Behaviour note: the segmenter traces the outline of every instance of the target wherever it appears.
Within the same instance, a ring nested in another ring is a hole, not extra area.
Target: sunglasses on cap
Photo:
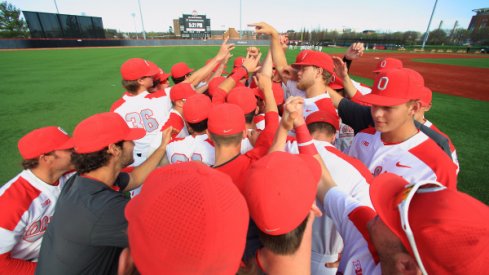
[[[409,206],[413,198],[416,193],[424,193],[441,191],[447,188],[441,184],[437,182],[429,181],[422,181],[415,184],[409,184],[405,186],[405,190],[400,194],[400,201],[398,205],[398,209],[400,214],[401,224],[403,230],[406,235],[415,257],[422,274],[427,275],[426,269],[423,264],[418,250],[415,242],[414,235],[409,223]]]

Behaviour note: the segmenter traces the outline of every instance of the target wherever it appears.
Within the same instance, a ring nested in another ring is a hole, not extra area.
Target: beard
[[[296,85],[299,90],[305,91],[311,86],[311,82],[310,84],[307,80],[304,79],[301,79],[298,83],[297,81],[297,85]]]

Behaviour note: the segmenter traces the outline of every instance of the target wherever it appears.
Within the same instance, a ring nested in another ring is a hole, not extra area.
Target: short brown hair
[[[243,138],[243,136],[242,132],[237,133],[237,134],[225,136],[221,135],[217,135],[210,132],[209,131],[209,136],[216,146],[220,146],[235,145],[240,144]]]
[[[95,170],[106,165],[109,161],[112,155],[107,151],[109,147],[105,147],[99,151],[85,154],[79,154],[75,152],[72,152],[71,158],[77,172],[81,174],[87,173]],[[122,148],[124,140],[119,142],[115,143],[115,145]]]
[[[27,170],[28,169],[33,169],[37,167],[38,167],[39,163],[39,159],[38,158],[34,158],[32,159],[22,160],[21,166],[22,164],[23,169]]]
[[[138,82],[138,80],[122,80],[121,82],[123,87],[130,93],[132,94],[136,94],[138,91],[140,87],[140,85]]]
[[[329,72],[323,69],[322,77],[325,84],[327,85],[331,82],[332,78],[332,74]]]
[[[310,133],[312,134],[317,131],[325,132],[329,135],[334,135],[336,134],[336,130],[331,124],[324,122],[314,122],[309,124],[308,123],[307,127]]]
[[[293,254],[297,251],[301,244],[309,216],[309,212],[305,219],[293,230],[285,234],[275,236],[266,234],[259,229],[259,236],[260,240],[265,247],[274,253],[278,255],[289,255]]]

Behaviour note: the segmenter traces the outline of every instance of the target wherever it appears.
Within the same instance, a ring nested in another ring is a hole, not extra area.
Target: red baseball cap
[[[156,75],[159,71],[159,68],[153,63],[149,61],[139,58],[131,58],[122,64],[120,69],[123,80],[135,80],[139,79],[143,77],[152,76]]]
[[[157,80],[160,80],[160,82],[163,82],[169,78],[170,74],[166,73],[165,73],[163,69],[159,68],[159,72],[156,74],[154,78]]]
[[[238,106],[234,104],[226,103],[222,104],[214,105],[211,109],[209,113],[208,122],[208,131],[214,134],[226,136],[236,134],[245,131],[245,122],[244,113],[242,109]]]
[[[415,242],[423,264],[428,274],[486,274],[489,260],[489,207],[483,203],[461,192],[447,188],[439,191],[418,191],[413,197],[409,206],[408,217],[410,226],[413,232]],[[372,203],[381,220],[398,236],[411,255],[413,255],[413,250],[402,228],[398,204],[407,194],[406,185],[410,184],[400,176],[389,173],[376,176],[370,186],[370,195]]]
[[[334,72],[334,64],[332,58],[327,54],[323,52],[313,51],[309,51],[301,55],[301,59],[297,62],[292,64],[293,67],[306,66],[315,66],[323,69],[327,71],[331,74],[335,73]]]
[[[284,103],[284,91],[281,83],[273,82],[272,85],[272,89],[275,100],[277,105]],[[264,94],[262,90],[258,88],[253,89],[255,96],[256,96],[263,100],[265,99]]]
[[[298,55],[296,56],[295,63],[299,63],[303,58],[306,55],[310,52],[313,52],[313,50],[306,50],[308,49],[300,51]]]
[[[243,65],[245,58],[240,56],[239,56],[235,58],[233,63],[233,67],[238,67],[242,65]]]
[[[254,94],[253,90],[247,87],[236,87],[231,90],[227,96],[226,101],[229,103],[237,105],[242,108],[243,112],[247,114],[255,110],[257,106],[257,101]]]
[[[327,85],[332,89],[337,90],[345,88],[344,87],[343,80],[336,75],[336,73],[333,73],[332,75],[332,79],[330,83]]]
[[[72,145],[76,153],[85,154],[99,151],[111,144],[123,141],[137,140],[145,136],[146,132],[144,128],[129,128],[128,126],[122,117],[116,113],[110,112],[106,112],[93,115],[80,122],[75,128],[72,139],[70,141],[70,145]]]
[[[427,88],[428,87],[423,87],[422,92],[423,95],[422,96],[420,100],[421,104],[421,106],[425,107],[429,106],[432,102],[432,93],[431,89]]]
[[[174,102],[178,100],[186,99],[197,94],[190,83],[186,83],[182,82],[172,87],[170,91],[170,98],[172,102]]]
[[[385,58],[378,62],[374,71],[372,72],[376,73],[381,72],[388,69],[399,69],[403,68],[403,64],[401,60],[394,58]]]
[[[320,110],[312,113],[307,116],[306,120],[306,124],[308,125],[312,123],[319,122],[323,122],[331,124],[336,130],[339,130],[339,124],[340,126],[339,117],[334,108],[335,107],[331,107],[332,109],[333,110],[323,108]]]
[[[130,201],[125,209],[125,213],[128,223],[128,238],[132,256],[138,270],[142,274],[234,274],[239,268],[245,245],[249,219],[249,214],[245,200],[228,175],[197,162],[185,162],[162,167],[153,171],[145,181],[141,193]]]
[[[201,94],[196,94],[189,98],[186,102],[183,107],[183,116],[185,120],[189,123],[197,123],[204,120],[208,118],[209,113],[212,104],[210,99],[208,96]]]
[[[276,151],[265,156],[251,165],[245,177],[245,187],[244,194],[247,201],[251,216],[260,230],[265,233],[271,235],[280,235],[285,234],[295,229],[308,215],[314,201],[317,190],[317,185],[321,175],[321,167],[317,160],[310,155],[301,154],[297,155]]]
[[[189,68],[187,64],[183,62],[181,62],[174,64],[171,68],[171,74],[173,78],[180,78],[194,71],[192,70],[194,69]]]
[[[360,101],[368,104],[380,106],[397,106],[412,100],[419,100],[422,96],[422,89],[424,86],[424,82],[422,76],[414,70],[404,68],[398,69],[384,70],[377,75],[372,88],[372,92],[359,98]]]
[[[21,155],[23,159],[27,160],[36,158],[42,155],[53,151],[60,150],[64,150],[69,149],[73,147],[69,141],[70,139],[69,135],[61,128],[56,126],[46,126],[48,127],[39,128],[32,131],[22,137],[18,142],[18,148]]]

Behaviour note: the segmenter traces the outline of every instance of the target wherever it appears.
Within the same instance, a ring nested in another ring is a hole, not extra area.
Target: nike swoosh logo
[[[273,229],[265,229],[266,232],[274,232],[279,230],[281,228],[277,228]]]
[[[224,133],[227,133],[231,131],[231,129],[227,130],[223,130]]]
[[[406,168],[412,168],[410,166],[404,165],[399,162],[397,162],[396,165],[397,167]]]

